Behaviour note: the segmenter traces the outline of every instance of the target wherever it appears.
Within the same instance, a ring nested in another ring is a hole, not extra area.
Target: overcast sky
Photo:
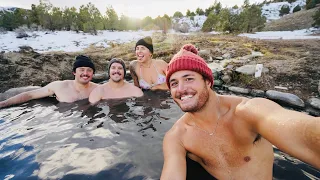
[[[107,7],[111,5],[114,8],[118,15],[124,14],[131,17],[135,17],[142,18],[150,15],[153,19],[159,15],[162,16],[165,14],[172,16],[176,11],[180,11],[185,15],[187,8],[194,12],[198,6],[204,10],[214,3],[214,0],[198,0],[200,1],[192,0],[111,0],[49,0],[53,5],[57,7],[73,7],[79,8],[80,6],[89,2],[93,3],[100,11],[104,15]],[[6,7],[10,6],[23,8],[30,9],[31,4],[39,4],[39,0],[0,0],[0,7]],[[223,7],[227,6],[230,7],[234,6],[235,4],[240,5],[243,3],[243,0],[221,0]],[[250,0],[250,3],[261,2],[264,0]]]

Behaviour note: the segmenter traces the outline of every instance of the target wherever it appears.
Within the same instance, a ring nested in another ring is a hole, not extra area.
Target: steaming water
[[[166,92],[146,92],[144,98],[105,101],[95,106],[89,106],[86,100],[68,104],[56,102],[53,98],[32,101],[18,106],[0,110],[0,179],[97,179],[120,180],[130,179],[134,180],[151,179],[159,179],[163,165],[162,142],[164,135],[183,113]],[[320,173],[314,168],[275,149],[274,179],[319,179]],[[188,159],[188,179],[213,179],[196,163]]]

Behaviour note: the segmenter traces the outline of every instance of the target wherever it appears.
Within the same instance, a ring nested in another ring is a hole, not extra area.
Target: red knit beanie
[[[171,60],[169,64],[168,64],[166,76],[166,82],[170,90],[170,85],[169,81],[172,74],[178,71],[185,70],[186,70],[194,71],[202,75],[206,78],[211,82],[211,86],[213,86],[213,77],[211,69],[208,66],[204,59],[202,59],[199,55],[198,57],[198,52],[194,45],[189,44],[185,44],[181,49]]]

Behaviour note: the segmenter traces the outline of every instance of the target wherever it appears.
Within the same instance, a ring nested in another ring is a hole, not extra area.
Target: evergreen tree
[[[118,27],[119,19],[117,14],[111,5],[110,7],[108,7],[106,12],[107,28],[108,29],[113,30],[111,31],[118,29]]]
[[[208,16],[209,16],[210,13],[214,10],[214,6],[210,6],[209,8],[205,9],[205,15]]]
[[[37,7],[35,4],[32,4],[31,6],[31,10],[29,12],[29,16],[28,14],[30,22],[32,24],[40,25],[39,14]]]
[[[15,29],[16,27],[13,22],[14,22],[14,14],[11,12],[5,11],[7,12],[0,12],[0,18],[1,18],[0,22],[0,26],[9,31],[11,31]]]
[[[204,15],[205,13],[202,9],[198,7],[196,10],[196,14],[200,15]]]
[[[17,8],[13,13],[14,17],[13,26],[15,28],[19,27],[23,25],[27,25],[30,26],[30,24],[28,20],[28,15],[26,10],[19,8]]]
[[[153,24],[153,19],[149,16],[146,17],[141,21],[141,25],[143,28],[147,26],[149,26]]]
[[[77,27],[78,25],[79,29],[84,31],[85,32],[89,32],[93,34],[97,34],[97,30],[102,30],[104,26],[103,25],[102,17],[100,12],[92,3],[88,3],[85,7],[83,4],[80,8],[78,16]]]
[[[280,10],[280,16],[282,16],[286,14],[289,14],[290,10],[289,6],[287,5],[283,5]]]
[[[64,28],[63,13],[61,9],[57,7],[53,7],[52,10],[51,14],[52,24],[52,29],[55,30],[62,30]]]
[[[181,12],[177,11],[176,11],[173,16],[173,17],[177,18],[175,17],[179,18],[183,17],[183,14]]]
[[[202,27],[202,31],[205,32],[209,32],[213,30],[214,30],[214,28],[218,21],[218,16],[216,14],[212,13],[210,13],[203,25]]]
[[[40,2],[38,6],[36,6],[36,10],[38,14],[39,23],[43,28],[53,30],[53,23],[51,17],[49,13],[51,10],[53,6],[52,5],[49,1],[40,0],[39,2]]]
[[[222,8],[222,6],[220,2],[216,3],[216,4],[214,8],[216,14],[219,14]]]
[[[293,13],[297,12],[301,10],[301,7],[298,5],[294,7],[293,12]]]
[[[129,25],[129,17],[126,16],[122,14],[120,17],[119,24],[119,30],[129,30],[128,23]]]
[[[188,9],[187,8],[186,16],[191,16],[191,11]]]
[[[261,8],[257,5],[254,4],[250,6],[247,6],[247,8],[244,8],[242,12],[240,14],[241,27],[241,31],[246,32],[252,32],[254,28],[261,29],[266,21],[266,17],[262,16]]]
[[[65,8],[63,14],[63,22],[64,26],[67,31],[74,30],[79,30],[79,28],[78,28],[76,23],[77,21],[77,15],[78,15],[77,11],[75,7],[71,7],[73,8]]]

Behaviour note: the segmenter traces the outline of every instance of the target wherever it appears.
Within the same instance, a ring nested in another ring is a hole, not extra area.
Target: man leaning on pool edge
[[[298,112],[285,109],[276,103],[267,99],[261,98],[256,98],[250,99],[243,97],[216,94],[211,88],[213,84],[212,72],[203,59],[197,55],[197,49],[191,44],[183,46],[181,50],[173,57],[168,66],[166,80],[173,99],[185,113],[173,126],[166,134],[163,141],[164,164],[161,177],[161,180],[173,179],[186,179],[186,156],[200,164],[209,173],[218,179],[272,179],[272,173],[274,157],[272,144],[290,155],[295,157],[320,169],[320,117],[314,117]]]

